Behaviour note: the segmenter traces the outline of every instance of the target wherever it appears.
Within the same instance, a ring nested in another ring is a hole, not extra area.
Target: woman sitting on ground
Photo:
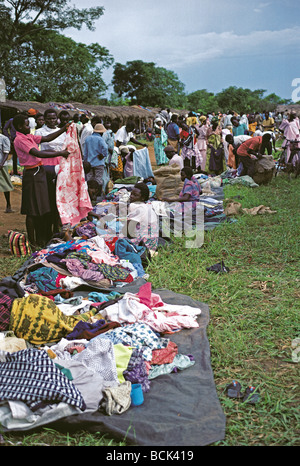
[[[128,209],[127,221],[122,231],[123,234],[130,239],[133,243],[138,244],[142,241],[148,249],[153,250],[157,248],[159,232],[158,221],[157,215],[152,208],[151,203],[147,203],[150,193],[148,186],[142,182],[137,182],[130,194]]]
[[[189,167],[184,167],[181,171],[181,178],[184,183],[181,191],[178,198],[162,198],[163,201],[168,202],[192,202],[192,208],[196,207],[197,203],[202,192],[201,188],[197,180],[193,175],[193,170]]]

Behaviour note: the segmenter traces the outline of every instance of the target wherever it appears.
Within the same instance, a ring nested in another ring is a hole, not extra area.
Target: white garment
[[[35,129],[36,125],[36,121],[35,118],[31,117],[28,118],[29,122],[29,125],[30,129]]]
[[[4,158],[10,151],[10,141],[8,137],[0,133],[0,164],[1,164]],[[8,162],[7,159],[6,162],[2,165],[5,166],[9,163]]]
[[[51,142],[47,142],[41,143],[41,150],[61,151],[66,138],[66,133],[64,133],[52,141]],[[53,133],[54,132],[58,131],[59,128],[57,127],[53,129],[45,125],[43,125],[43,126],[35,131],[35,135],[46,136]]]
[[[93,132],[93,127],[91,123],[89,122],[85,124],[84,124],[82,129],[81,131],[80,142],[83,152],[84,145],[86,138],[92,134]]]
[[[42,150],[53,151],[58,152],[56,151],[61,151],[65,142],[66,137],[66,133],[63,133],[51,142],[47,142],[41,143],[40,148]],[[57,127],[53,129],[45,125],[43,125],[43,126],[35,131],[35,135],[44,136],[46,136],[54,132],[58,131],[59,128]],[[42,160],[42,164],[45,165],[51,165],[49,166],[59,165],[61,157],[55,157],[53,158],[43,158]]]
[[[229,153],[229,148],[228,150],[229,144],[225,141],[226,135],[231,134],[231,131],[229,129],[225,128],[223,129],[222,130],[222,138],[224,150],[224,153],[226,162],[227,164]]]
[[[240,119],[239,123],[241,124],[245,124],[248,131],[249,127],[249,123],[248,118],[246,114],[243,114]]]
[[[106,307],[101,313],[107,320],[118,322],[122,324],[127,323],[131,324],[136,322],[145,323],[155,331],[159,332],[172,331],[181,328],[193,328],[200,327],[196,319],[201,313],[201,309],[188,306],[173,305],[164,303],[163,306],[151,309],[146,305],[140,301],[139,297],[135,294],[129,293],[125,293],[122,299],[116,303]]]
[[[243,143],[244,142],[249,139],[251,139],[251,136],[247,135],[237,135],[239,136],[234,136],[234,147],[236,147]]]
[[[184,165],[183,160],[181,156],[177,154],[173,154],[175,155],[169,160],[169,165],[179,165],[180,169],[182,169]]]
[[[159,230],[158,225],[158,219],[156,214],[152,207],[151,203],[148,204],[143,202],[139,203],[139,202],[129,203],[127,219],[136,222],[136,228],[134,228],[132,224],[128,226],[128,231],[132,238],[141,237],[148,237],[150,232],[152,237],[158,237]]]
[[[115,137],[115,141],[119,142],[123,145],[127,145],[130,140],[135,137],[134,136],[132,132],[127,133],[126,126],[122,126],[117,132]]]

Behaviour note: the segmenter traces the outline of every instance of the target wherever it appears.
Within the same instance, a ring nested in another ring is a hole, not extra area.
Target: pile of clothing
[[[93,412],[100,412],[106,415],[121,414],[131,408],[131,384],[140,383],[144,393],[151,391],[152,380],[161,375],[188,368],[195,364],[192,354],[181,354],[176,344],[168,336],[183,329],[197,328],[201,312],[199,308],[165,303],[158,295],[152,292],[151,284],[144,279],[143,256],[146,247],[138,247],[125,238],[104,239],[97,234],[95,225],[91,222],[79,224],[75,232],[81,235],[68,241],[56,240],[45,248],[33,254],[15,276],[4,279],[0,282],[0,422],[4,430],[28,430],[74,414]]]

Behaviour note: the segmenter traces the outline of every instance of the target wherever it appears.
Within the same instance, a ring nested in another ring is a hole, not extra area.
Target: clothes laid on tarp
[[[45,352],[34,348],[29,348],[12,354],[0,351],[0,401],[12,400],[17,401],[24,401],[33,411],[43,403],[63,401],[84,410],[86,406],[80,392],[59,369],[56,365]]]
[[[88,321],[90,317],[96,313],[95,309],[78,316],[68,316],[64,315],[52,300],[44,296],[40,296],[35,294],[28,295],[30,296],[15,299],[12,304],[10,320],[10,329],[17,337],[22,338],[30,343],[38,345],[58,341],[72,331],[78,320],[83,320]]]
[[[208,307],[187,297],[166,292],[152,291],[150,283],[127,285],[123,296],[111,295],[112,300],[104,301],[102,305],[89,313],[68,317],[60,313],[54,301],[44,296],[30,295],[13,301],[11,332],[32,344],[45,345],[39,351],[68,371],[64,373],[72,376],[72,367],[68,368],[64,361],[78,363],[104,381],[93,397],[91,390],[87,390],[87,399],[94,408],[87,411],[82,419],[78,406],[66,407],[63,401],[50,413],[39,406],[33,417],[23,404],[16,405],[16,400],[9,400],[0,410],[0,420],[5,428],[16,430],[26,430],[53,422],[54,429],[64,425],[71,430],[76,425],[89,430],[96,426],[118,437],[129,430],[128,442],[143,445],[169,444],[171,436],[176,445],[200,445],[214,442],[223,437],[224,421],[215,391],[209,360],[209,346],[204,332],[208,321]],[[118,323],[109,327],[112,322],[104,318],[105,310],[123,300],[126,294],[151,314],[159,313],[178,317],[189,316],[197,325],[192,328],[172,328],[169,334],[158,331],[154,317],[151,322]],[[139,415],[128,402],[128,384],[141,383],[143,391],[147,397],[142,407],[143,415]],[[205,380],[204,388],[205,402],[200,397],[194,408],[194,397],[199,398],[199,388],[202,384],[201,380]],[[74,333],[72,339],[68,339],[81,323],[88,334]],[[108,331],[98,334],[93,332],[92,322]],[[139,433],[137,437],[130,432],[130,422]],[[14,410],[19,410],[21,414],[18,420],[13,417]],[[194,387],[193,397],[187,393],[185,383],[189,387],[188,392]],[[112,419],[112,424],[106,425],[106,418]],[[180,410],[180,419],[176,413],[175,405]],[[195,421],[200,427],[195,429]],[[193,425],[192,433],[190,427],[191,421]],[[88,416],[93,413],[93,420]],[[151,426],[149,431],[148,418]],[[120,419],[120,425],[115,418]]]
[[[67,416],[47,425],[51,428],[70,432],[78,430],[86,430],[92,433],[101,431],[121,441],[126,437],[126,445],[155,446],[201,446],[208,445],[221,440],[225,438],[225,418],[216,391],[210,360],[210,348],[206,333],[206,328],[209,322],[209,310],[208,306],[185,295],[175,293],[170,290],[153,290],[166,303],[200,308],[199,328],[185,329],[170,335],[169,339],[177,345],[179,354],[189,357],[182,360],[178,359],[178,367],[174,366],[174,371],[169,373],[166,367],[164,373],[150,380],[144,376],[145,366],[136,366],[136,378],[133,371],[130,380],[146,380],[148,387],[144,391],[144,403],[137,407],[131,407],[120,415],[109,416],[102,412],[86,413]],[[135,357],[133,353],[133,362]]]
[[[56,403],[39,404],[34,411],[22,400],[4,398],[0,408],[0,422],[4,430],[29,430],[45,425],[56,429],[102,431],[129,444],[142,445],[206,445],[224,438],[225,420],[216,392],[210,362],[209,345],[205,331],[209,320],[209,311],[206,305],[187,296],[173,293],[167,290],[152,290],[151,283],[144,280],[143,255],[148,249],[143,245],[135,244],[127,238],[94,235],[95,230],[81,222],[79,228],[84,237],[51,244],[34,254],[12,277],[0,282],[0,292],[7,293],[11,301],[2,303],[8,308],[3,313],[3,324],[13,337],[44,355],[80,393],[86,408],[83,413],[78,405],[62,398]],[[130,403],[130,388],[134,384],[141,384],[145,402],[137,408]],[[202,198],[204,208],[217,210],[222,204],[222,189],[218,188],[212,197]],[[107,205],[101,203],[98,207],[105,216],[108,212]],[[20,353],[16,344],[14,355]],[[29,403],[35,401],[29,396]],[[108,285],[104,288],[104,279]]]

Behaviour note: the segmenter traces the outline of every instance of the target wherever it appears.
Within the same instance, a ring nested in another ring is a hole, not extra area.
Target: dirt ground
[[[25,221],[25,215],[20,215],[21,201],[21,194],[22,190],[21,186],[14,186],[14,190],[12,191],[10,196],[13,213],[5,213],[6,205],[4,194],[0,192],[0,236],[7,235],[8,230],[12,230],[22,232],[26,232]]]

